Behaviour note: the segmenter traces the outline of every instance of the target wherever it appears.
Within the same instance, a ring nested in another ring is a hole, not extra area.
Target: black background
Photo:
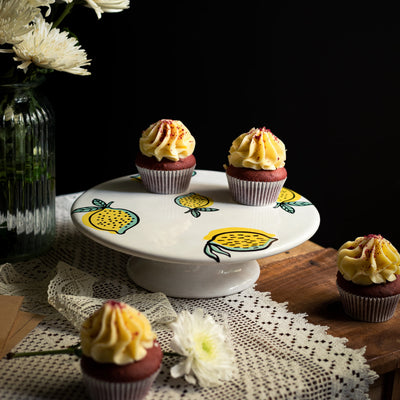
[[[302,194],[316,205],[321,215],[321,226],[312,240],[324,246],[338,247],[345,241],[370,233],[380,233],[400,248],[399,210],[400,184],[398,176],[398,143],[400,99],[400,35],[397,9],[381,3],[348,2],[250,1],[243,2],[213,1],[163,1],[137,0],[131,2],[131,9],[115,14],[104,14],[99,21],[92,9],[76,9],[69,19],[69,25],[92,60],[91,76],[83,77],[60,73],[49,74],[46,85],[47,95],[54,107],[57,119],[57,194],[81,191],[107,180],[136,172],[134,161],[141,131],[161,118],[180,119],[197,139],[195,153],[198,168],[222,171],[232,140],[253,127],[267,126],[286,144],[288,177],[286,186]]]

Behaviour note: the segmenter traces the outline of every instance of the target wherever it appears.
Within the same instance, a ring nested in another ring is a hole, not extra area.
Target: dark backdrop
[[[51,74],[47,81],[47,93],[55,108],[57,119],[57,194],[85,190],[103,181],[136,172],[134,160],[141,131],[160,118],[181,119],[197,139],[196,154],[198,168],[222,171],[232,139],[254,126],[270,128],[286,144],[288,179],[285,185],[304,195],[316,205],[321,215],[321,226],[313,240],[324,246],[338,247],[345,241],[368,233],[380,233],[400,247],[398,212],[400,192],[398,157],[400,66],[400,41],[397,9],[375,3],[358,7],[349,3],[282,1],[167,1],[135,0],[128,11],[116,14],[104,14],[98,22],[93,10],[85,9],[75,13],[70,24],[92,61],[90,78],[58,73]]]

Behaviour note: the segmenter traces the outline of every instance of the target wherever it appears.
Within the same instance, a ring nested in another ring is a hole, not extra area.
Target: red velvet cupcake
[[[117,400],[127,399],[132,400],[139,400],[144,398],[158,374],[161,367],[162,357],[162,351],[151,328],[150,324],[144,315],[126,304],[109,301],[99,310],[84,322],[81,329],[81,342],[83,355],[81,361],[81,368],[85,384],[92,399]]]
[[[163,119],[153,124],[143,132],[139,142],[140,152],[137,156],[135,161],[138,171],[147,190],[154,193],[168,194],[184,192],[188,187],[196,164],[196,160],[193,154],[195,144],[195,140],[183,123],[175,120]]]
[[[286,158],[286,150],[283,142],[279,139],[269,130],[265,128],[258,129],[252,128],[248,133],[244,133],[234,140],[230,149],[228,158],[229,164],[226,168],[226,172],[228,183],[233,199],[239,203],[247,205],[256,206],[275,205],[278,197],[287,177],[287,172],[284,166]]]
[[[355,319],[370,322],[382,322],[392,318],[400,298],[400,255],[391,243],[380,235],[368,235],[363,237],[359,237],[354,241],[349,241],[342,245],[338,252],[337,262],[338,268],[336,283],[342,302],[345,313]]]

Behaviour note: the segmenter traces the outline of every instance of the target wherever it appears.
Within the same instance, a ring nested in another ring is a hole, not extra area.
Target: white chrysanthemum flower
[[[226,341],[225,333],[223,327],[218,325],[210,315],[206,315],[202,309],[196,309],[192,315],[186,311],[179,313],[176,321],[170,324],[170,326],[174,334],[171,343],[171,349],[186,358],[171,368],[171,376],[175,378],[184,376],[188,383],[196,384],[196,379],[200,386],[206,387],[215,386],[222,383],[222,381],[231,379],[234,372],[234,352]]]
[[[56,70],[78,75],[91,75],[84,67],[90,64],[85,51],[78,45],[78,41],[72,37],[68,37],[68,34],[56,28],[52,29],[51,24],[47,23],[41,15],[35,19],[33,30],[22,36],[22,42],[12,46],[15,53],[14,60],[22,63],[17,67],[26,71],[31,62],[42,68]]]
[[[101,18],[103,12],[110,13],[120,12],[125,9],[128,9],[130,1],[128,0],[86,0],[86,6],[94,9],[99,19]]]
[[[34,18],[40,13],[40,9],[34,6],[31,2],[31,0],[0,0],[0,46],[6,43],[11,44],[15,44],[20,41],[20,37],[30,31],[33,28],[29,25]]]
[[[54,0],[26,0],[28,4],[29,4],[33,7],[39,7],[43,6],[44,7],[48,7],[56,1]]]
[[[26,0],[34,7],[47,7],[47,10],[45,15],[46,17],[50,15],[51,9],[50,4],[52,4],[56,1],[54,0]]]

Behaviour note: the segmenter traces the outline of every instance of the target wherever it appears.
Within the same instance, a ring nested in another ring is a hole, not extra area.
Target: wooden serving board
[[[297,313],[306,313],[311,323],[329,327],[328,333],[334,336],[348,338],[348,346],[356,349],[366,347],[365,357],[372,369],[380,375],[380,383],[373,384],[383,395],[371,395],[371,398],[400,399],[400,305],[397,309],[393,318],[383,323],[370,323],[353,320],[344,313],[336,285],[336,275],[337,271],[336,260],[337,250],[330,248],[323,248],[311,242],[307,242],[287,253],[258,260],[260,265],[261,273],[256,286],[257,290],[271,293],[272,299],[278,302],[288,302],[288,310]]]

